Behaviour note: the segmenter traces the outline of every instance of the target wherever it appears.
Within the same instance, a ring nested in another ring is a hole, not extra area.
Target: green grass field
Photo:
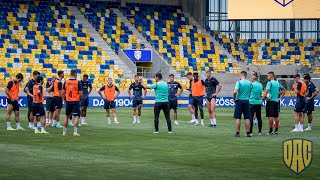
[[[234,138],[234,131],[233,108],[218,108],[218,125],[217,129],[206,127],[198,127],[188,124],[190,117],[187,109],[179,109],[180,126],[173,126],[174,134],[168,135],[163,115],[161,117],[160,134],[153,134],[153,109],[146,107],[143,111],[142,124],[132,124],[131,109],[118,109],[120,125],[107,125],[103,109],[89,109],[87,121],[90,125],[80,128],[81,137],[72,137],[73,128],[68,128],[68,136],[62,137],[62,129],[46,128],[50,135],[35,135],[32,130],[8,132],[5,129],[4,115],[5,111],[1,108],[0,135],[0,179],[103,179],[290,179],[294,178],[301,179],[319,179],[320,158],[319,111],[315,111],[314,131],[302,133],[289,133],[293,126],[292,108],[282,110],[282,121],[279,135],[267,136],[266,133],[268,129],[266,118],[263,119],[263,136],[257,136],[257,127],[253,138],[245,138],[244,122],[242,125],[241,138]],[[293,174],[284,164],[282,160],[282,141],[289,138],[306,138],[313,141],[313,159],[311,165],[299,175]],[[27,128],[26,111],[22,109],[21,114],[22,127]],[[14,121],[11,126],[15,127]]]

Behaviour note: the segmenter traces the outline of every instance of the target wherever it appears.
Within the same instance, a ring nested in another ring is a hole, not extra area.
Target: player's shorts
[[[42,103],[33,103],[32,108],[32,110],[33,116],[40,117],[45,115],[45,111]]]
[[[178,106],[178,100],[174,100],[170,101],[169,99],[169,108],[172,109],[176,110]]]
[[[53,97],[47,97],[46,102],[46,110],[50,112],[54,112],[55,110],[55,105]]]
[[[139,106],[137,105],[143,104],[143,100],[133,100],[132,103],[133,108],[135,108]]]
[[[244,119],[250,119],[250,107],[249,100],[237,100],[235,103],[234,118],[237,119],[241,119],[242,117],[242,115],[243,113]]]
[[[77,100],[77,102],[66,102],[66,115],[69,116],[71,115],[76,116],[80,116],[80,104]]]
[[[210,103],[212,99],[216,99],[216,96],[207,96],[206,99],[206,101],[207,99]]]
[[[202,108],[203,106],[203,96],[197,96],[193,97],[193,105],[194,107],[198,107]]]
[[[304,112],[308,114],[307,115],[313,114],[312,113],[314,110],[314,99],[307,101],[306,99],[305,105]]]
[[[188,102],[189,105],[193,105],[193,98],[191,94],[189,96],[189,104]]]
[[[305,101],[303,100],[299,100],[297,99],[294,110],[294,112],[299,112],[297,113],[304,112],[305,105]]]
[[[115,107],[115,102],[113,101],[109,101],[105,100],[104,109],[107,110],[111,109],[115,109],[116,105]]]
[[[278,112],[282,111],[281,110],[280,108],[281,106],[280,101],[278,101]]]
[[[278,106],[278,102],[274,101],[267,101],[266,106],[266,117],[272,117],[277,118],[279,117]]]
[[[89,103],[89,98],[87,97],[85,97],[81,99],[81,107],[88,107]]]
[[[18,101],[10,101],[12,100],[7,98],[8,106],[10,103],[13,107],[13,111],[19,111],[19,105]]]
[[[62,107],[63,101],[61,97],[54,97],[54,104],[56,109],[62,109]]]

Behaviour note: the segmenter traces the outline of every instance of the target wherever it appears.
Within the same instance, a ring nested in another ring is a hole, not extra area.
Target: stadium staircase
[[[94,40],[94,41],[98,43],[98,45],[102,47],[102,50],[106,52],[110,57],[110,58],[114,60],[116,67],[115,66],[116,70],[118,68],[123,70],[123,74],[124,78],[131,78],[136,72],[136,67],[135,69],[131,68],[127,65],[122,60],[116,53],[107,43],[100,35],[95,29],[92,25],[79,10],[77,7],[73,6],[68,6],[68,8],[79,22],[79,23],[83,25],[83,27],[87,29],[87,31]]]
[[[128,27],[130,31],[132,31],[133,34],[137,36],[140,43],[144,44],[146,49],[154,49],[154,48],[145,38],[130,22],[118,8],[111,8],[116,15],[117,13],[117,17],[121,18],[121,20],[124,24],[124,25]],[[176,78],[181,78],[180,72],[179,74],[171,65],[168,64],[168,63],[161,54],[160,54],[155,50],[153,50],[153,53],[156,53],[157,57],[163,62],[161,63],[165,63],[166,66],[169,67],[169,74],[174,74]]]

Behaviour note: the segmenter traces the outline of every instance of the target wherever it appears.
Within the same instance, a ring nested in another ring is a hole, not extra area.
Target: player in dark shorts
[[[169,95],[168,97],[170,110],[173,109],[174,111],[174,123],[175,125],[179,125],[178,121],[177,120],[177,112],[178,102],[178,98],[182,92],[183,91],[182,87],[179,83],[174,80],[174,76],[175,75],[171,74],[169,76],[169,82],[167,83],[169,88]],[[179,90],[180,88],[180,92]]]
[[[311,78],[309,74],[308,74],[304,76],[304,82],[306,83],[307,87],[307,91],[305,107],[304,112],[307,113],[308,121],[308,126],[305,130],[307,131],[312,130],[312,123],[313,117],[312,113],[314,110],[314,98],[318,95],[319,91],[319,89],[311,82]]]
[[[40,134],[38,133],[44,134],[48,134],[48,133],[45,129],[45,111],[43,106],[44,98],[43,78],[44,77],[38,76],[36,80],[36,84],[33,87],[33,101],[32,105],[34,120],[34,128],[35,134]],[[38,131],[38,127],[39,128],[41,128],[41,132]],[[41,126],[39,127],[39,123],[41,123]]]
[[[113,116],[114,120],[114,124],[119,124],[119,122],[117,118],[116,105],[114,100],[119,96],[120,92],[120,91],[113,83],[113,81],[110,77],[108,80],[108,83],[99,89],[98,93],[104,100],[105,101],[104,108],[106,111],[106,115],[108,124],[111,124],[110,113],[110,109],[111,109]],[[102,94],[103,92],[103,96]]]
[[[78,128],[80,113],[80,101],[83,94],[82,93],[82,87],[80,81],[77,80],[77,71],[73,68],[70,73],[70,79],[66,80],[63,85],[63,90],[61,95],[63,100],[66,102],[66,115],[64,119],[63,134],[64,137],[67,133],[67,129],[69,122],[70,116],[74,116],[74,131],[73,136],[80,136],[78,133]]]
[[[218,82],[216,78],[212,77],[211,71],[209,69],[207,72],[206,70],[207,79],[205,80],[206,94],[206,103],[208,110],[210,120],[210,124],[209,127],[216,127],[216,113],[215,109],[216,105],[216,98],[222,87],[221,83]],[[218,85],[218,89],[217,87]]]
[[[5,92],[7,99],[8,104],[7,107],[6,120],[7,130],[11,131],[12,130],[26,130],[20,126],[19,113],[19,93],[20,83],[23,79],[23,75],[20,73],[18,73],[14,79],[8,82],[8,84],[5,90]],[[11,116],[12,112],[14,112],[16,124],[16,129],[12,128],[11,125]]]
[[[36,80],[39,75],[40,77],[40,72],[36,71],[34,71],[33,74],[33,78],[30,80],[29,81],[24,89],[24,91],[27,95],[28,112],[28,113],[27,117],[28,115],[29,126],[27,126],[31,129],[34,129],[33,120],[34,118],[32,112],[33,93],[33,87],[36,83]]]
[[[88,80],[89,77],[86,73],[85,75],[84,73],[83,78],[80,82],[82,85],[82,89],[83,95],[81,99],[81,125],[87,125],[86,121],[87,109],[87,108],[89,104],[89,96],[92,90],[92,85]]]
[[[54,98],[53,100],[54,90],[54,81],[56,80],[56,76],[53,76],[51,80],[46,83],[46,90],[47,94],[46,105],[46,126],[52,126],[52,122],[55,109]]]
[[[284,92],[285,94],[285,90],[284,88],[279,82],[275,80],[275,77],[274,72],[269,72],[267,76],[267,78],[269,81],[264,92],[263,99],[269,98],[267,99],[266,110],[266,117],[268,117],[269,121],[269,130],[268,135],[278,134],[278,126],[279,122],[277,118],[279,117],[278,107],[279,95],[281,92],[283,96]],[[273,131],[273,123],[275,120],[276,128],[275,126],[275,131]]]
[[[306,99],[305,97],[307,89],[306,83],[301,80],[299,74],[294,75],[295,85],[294,83],[292,87],[297,95],[297,97],[296,102],[294,110],[294,114],[295,128],[290,132],[303,132],[304,116],[305,101]]]
[[[128,90],[128,94],[131,99],[132,97],[133,111],[133,123],[140,123],[141,115],[141,110],[143,102],[143,100],[146,96],[147,92],[144,88],[141,82],[140,76],[139,75],[135,75],[134,78],[135,82],[131,84]],[[142,94],[142,89],[144,89],[144,94]],[[133,94],[131,94],[131,90],[133,90]],[[137,114],[137,109],[138,111],[138,117]]]
[[[240,137],[240,130],[242,114],[244,117],[247,133],[246,135],[247,137],[251,137],[250,132],[250,104],[249,102],[251,89],[252,87],[252,83],[248,80],[247,79],[247,75],[246,71],[242,71],[240,74],[240,81],[237,81],[233,92],[233,98],[235,102],[234,118],[236,121],[235,120],[236,128],[236,133],[235,137]]]
[[[199,108],[201,120],[201,126],[202,126],[206,125],[204,123],[203,103],[203,99],[205,94],[205,83],[203,80],[199,79],[199,75],[198,73],[194,73],[193,76],[194,78],[192,82],[191,83],[191,90],[193,98],[193,105],[195,110]],[[196,115],[195,125],[199,125],[199,123],[198,118],[196,113],[194,111],[195,117]]]
[[[191,115],[191,121],[188,123],[192,124],[195,123],[196,119],[196,116],[198,116],[198,110],[194,108],[193,103],[193,98],[191,89],[191,85],[193,80],[193,76],[191,72],[189,72],[188,71],[187,76],[188,81],[189,79],[190,85],[187,89],[190,93],[188,99],[189,100],[188,105],[188,109]]]
[[[61,126],[60,119],[60,115],[63,104],[63,100],[61,96],[63,88],[62,79],[63,81],[64,75],[64,71],[58,71],[58,78],[55,80],[54,85],[54,97],[55,111],[54,113],[52,127],[63,128],[63,126]]]

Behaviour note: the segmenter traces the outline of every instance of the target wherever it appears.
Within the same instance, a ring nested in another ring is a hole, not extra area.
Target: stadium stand
[[[253,39],[239,39],[239,45],[242,46],[243,50],[246,55],[248,59],[248,64],[269,65],[290,65],[294,64],[299,65],[306,65],[310,68],[313,63],[314,63],[316,51],[319,51],[319,47],[311,45],[314,43],[317,43],[317,40],[307,39],[309,40],[287,39],[263,39],[259,40]]]
[[[181,76],[185,76],[186,72],[200,71],[204,71],[209,69],[216,73],[237,73],[239,70],[234,62],[229,62],[226,55],[219,54],[219,48],[206,37],[204,33],[197,29],[189,19],[185,17],[180,8],[176,6],[168,6],[144,4],[139,4],[127,3],[126,7],[122,7],[122,10],[129,20],[142,34],[158,52],[162,54],[167,60],[177,71],[181,73]]]
[[[134,26],[147,40],[183,77],[188,72],[211,70],[216,73],[239,73],[240,69],[235,62],[228,60],[227,54],[223,54],[215,44],[182,12],[181,7],[176,6],[127,3],[125,7],[120,7],[120,2],[95,2],[64,0],[59,2],[47,1],[1,1],[0,14],[4,17],[0,21],[0,89],[4,89],[7,82],[18,72],[22,72],[26,76],[25,84],[34,70],[40,71],[45,80],[49,80],[59,70],[64,70],[68,79],[70,69],[78,69],[79,75],[88,74],[95,90],[103,85],[109,77],[113,77],[116,84],[123,90],[129,87],[133,79],[122,79],[124,73],[98,44],[67,8],[66,4],[76,6],[116,53],[120,48],[127,49],[144,49],[145,45],[133,34],[112,9],[119,8]],[[208,32],[233,56],[239,61],[257,65],[305,65],[310,68],[320,54],[320,39],[301,40],[295,39],[240,39],[236,41],[218,32],[207,28]],[[189,81],[178,79],[184,88],[189,86]],[[313,73],[320,74],[320,67],[316,67]],[[143,83],[152,84],[152,80],[145,79]]]
[[[138,39],[136,35],[132,33],[126,25],[122,22],[120,17],[117,17],[117,14],[113,12],[112,8],[116,8],[120,6],[120,3],[116,2],[100,2],[98,3],[93,2],[89,3],[78,3],[77,5],[80,10],[85,16],[92,24],[104,39],[117,53],[120,47],[123,49],[144,49],[145,45],[140,43],[140,39]]]
[[[50,79],[51,76],[56,74],[57,70],[64,70],[68,72],[73,68],[77,69],[79,74],[88,73],[95,88],[101,86],[101,81],[110,76],[118,79],[122,74],[122,70],[114,68],[114,62],[94,41],[82,26],[77,21],[68,9],[63,2],[59,3],[48,1],[20,1],[6,2],[1,2],[0,14],[3,17],[0,21],[0,31],[1,35],[0,42],[0,56],[1,60],[0,65],[0,81],[2,89],[10,78],[14,76],[17,72],[21,72],[25,75],[26,79],[30,79],[30,74],[35,70],[42,72],[42,76],[46,79]],[[66,78],[70,75],[66,72]],[[23,86],[27,81],[25,79]]]
[[[247,60],[248,65],[254,64],[255,65],[306,65],[309,69],[313,65],[315,60],[320,53],[320,39],[306,39],[308,40],[295,39],[240,39],[236,42],[215,30],[211,30],[207,28],[211,35],[231,53],[237,60],[242,61]]]
[[[234,40],[226,37],[226,35],[222,35],[216,30],[210,30],[209,26],[208,28],[207,26],[207,30],[210,34],[212,36],[221,44],[222,44],[224,48],[228,50],[229,53],[239,61],[243,61],[242,62],[245,60],[245,56],[240,50],[240,48],[238,42],[234,42]]]

